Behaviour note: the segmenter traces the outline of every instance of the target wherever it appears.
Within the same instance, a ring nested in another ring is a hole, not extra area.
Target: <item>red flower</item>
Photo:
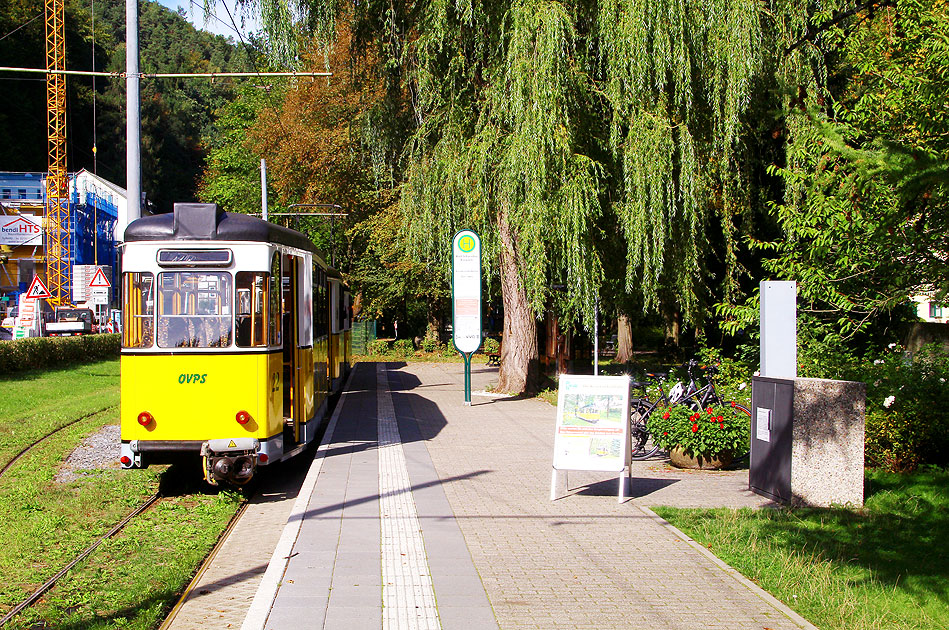
[[[731,407],[733,407],[733,408],[737,406],[737,403],[734,401],[731,402]]]
[[[710,422],[714,423],[718,421],[715,417],[711,417],[710,420]]]
[[[721,423],[723,423],[723,416],[719,415],[721,416],[717,416],[716,420]]]
[[[724,423],[720,423],[719,425],[720,429],[724,430]]]
[[[668,432],[663,432],[664,437],[665,436],[668,435]]]
[[[709,415],[711,415],[713,414],[713,410],[712,407],[708,407],[706,410]]]
[[[670,415],[670,414],[668,411],[664,413],[662,417],[664,419],[669,419]]]
[[[698,424],[693,424],[692,428],[692,432],[695,433],[698,431]]]

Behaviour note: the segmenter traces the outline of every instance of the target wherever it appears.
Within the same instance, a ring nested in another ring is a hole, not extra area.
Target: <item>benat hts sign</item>
[[[29,215],[14,215],[10,216],[0,216],[0,245],[24,245],[41,246],[43,233],[41,225],[41,217]]]

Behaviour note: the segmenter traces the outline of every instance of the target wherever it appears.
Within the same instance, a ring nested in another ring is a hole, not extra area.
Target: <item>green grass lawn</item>
[[[4,464],[23,447],[49,431],[82,416],[89,416],[60,432],[19,460],[0,478],[0,576],[0,617],[65,565],[74,556],[117,523],[163,484],[179,489],[177,496],[164,499],[73,569],[41,601],[12,620],[6,628],[157,628],[236,510],[241,497],[229,492],[209,492],[201,485],[199,471],[158,468],[122,471],[118,467],[81,473],[77,480],[62,484],[54,477],[65,459],[85,437],[118,420],[118,360],[114,360],[0,379],[5,395],[0,401],[0,464]],[[183,483],[167,483],[170,475],[192,476]]]
[[[46,371],[35,371],[0,377],[0,388],[5,393],[0,399],[0,468],[4,465],[23,448],[49,432],[77,418],[117,406],[119,401],[119,363],[117,359]]]
[[[707,510],[659,508],[655,511],[823,630],[900,629],[930,630],[949,627],[949,480],[949,472],[924,472],[904,475],[868,472],[869,490],[864,509]]]

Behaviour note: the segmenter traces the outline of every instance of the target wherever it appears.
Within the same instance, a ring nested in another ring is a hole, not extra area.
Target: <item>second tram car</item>
[[[350,367],[351,329],[350,297],[337,270],[330,268],[304,234],[250,216],[223,212],[214,204],[178,204],[173,213],[142,218],[130,223],[125,234],[122,281],[123,327],[121,365],[121,463],[124,468],[140,468],[190,457],[200,460],[205,479],[210,483],[246,484],[259,467],[292,457],[312,442],[326,414],[330,395],[341,388]]]

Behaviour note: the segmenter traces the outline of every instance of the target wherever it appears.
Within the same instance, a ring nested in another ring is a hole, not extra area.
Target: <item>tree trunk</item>
[[[536,322],[528,302],[525,290],[519,276],[518,268],[519,255],[517,249],[516,235],[512,232],[503,206],[498,215],[498,223],[500,247],[500,261],[499,268],[504,309],[503,338],[501,349],[498,391],[511,394],[534,393],[539,389],[540,377]]]
[[[427,325],[425,333],[425,339],[439,341],[443,322],[441,305],[441,301],[437,299],[432,299],[429,303],[427,314]]]
[[[673,304],[664,303],[661,309],[664,322],[665,342],[666,346],[672,346],[679,349],[680,341],[680,324],[681,316],[678,308]]]
[[[619,363],[626,363],[631,361],[633,357],[633,352],[632,329],[628,315],[619,315],[617,319],[617,350],[615,360]]]

